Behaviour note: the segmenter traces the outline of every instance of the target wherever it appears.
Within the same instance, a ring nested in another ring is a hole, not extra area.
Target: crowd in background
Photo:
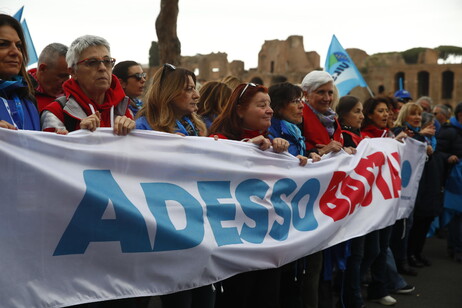
[[[366,299],[385,305],[396,305],[395,293],[412,293],[416,287],[407,283],[403,275],[418,275],[418,268],[433,265],[424,255],[425,240],[432,224],[437,224],[440,230],[448,229],[448,255],[458,263],[462,263],[462,208],[444,197],[460,191],[462,146],[462,102],[455,107],[441,104],[434,106],[431,97],[422,97],[414,102],[410,93],[402,89],[390,96],[376,96],[363,101],[353,96],[339,97],[332,77],[324,71],[312,71],[297,85],[280,78],[266,88],[261,79],[244,82],[231,75],[220,81],[208,81],[199,86],[195,74],[186,69],[167,64],[159,68],[148,82],[140,64],[133,61],[117,62],[111,55],[109,42],[100,37],[88,35],[75,39],[69,47],[56,43],[48,45],[40,55],[37,68],[26,71],[27,56],[24,37],[19,23],[9,15],[0,15],[0,129],[42,130],[61,135],[79,129],[95,130],[99,127],[112,127],[115,134],[126,135],[134,129],[152,130],[187,136],[200,136],[249,142],[256,145],[263,151],[288,152],[298,158],[301,166],[317,163],[327,153],[343,151],[354,156],[358,145],[364,138],[393,138],[400,142],[407,138],[413,138],[426,144],[426,160],[413,212],[393,225],[347,241],[292,262],[280,268],[246,272],[212,285],[161,296],[162,307],[337,307],[358,308],[365,307]],[[80,305],[84,307],[147,307],[150,298],[138,298]]]

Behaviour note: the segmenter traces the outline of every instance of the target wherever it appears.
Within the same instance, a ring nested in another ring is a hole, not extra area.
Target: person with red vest
[[[66,60],[70,69],[71,78],[63,84],[64,96],[45,107],[41,115],[42,131],[72,131],[80,129],[87,129],[94,132],[98,127],[112,127],[116,135],[125,135],[135,128],[135,122],[128,108],[128,99],[116,76],[112,76],[112,69],[116,60],[111,57],[109,43],[103,38],[91,35],[87,35],[78,38],[72,43],[66,55]]]

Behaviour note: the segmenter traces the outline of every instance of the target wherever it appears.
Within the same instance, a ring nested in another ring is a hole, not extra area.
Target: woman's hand
[[[96,111],[95,114],[93,114],[86,118],[82,119],[82,120],[80,123],[80,128],[83,129],[87,129],[91,131],[92,132],[96,130],[100,125],[101,116],[99,111]]]
[[[356,148],[350,147],[345,147],[343,148],[346,153],[351,155],[356,153],[357,152]]]
[[[454,164],[458,162],[459,162],[459,158],[455,155],[451,155],[448,159],[448,163],[450,164]]]
[[[433,154],[433,150],[432,146],[428,145],[427,146],[426,151],[428,156],[431,156]]]
[[[267,138],[263,137],[265,136],[260,135],[260,136],[255,137],[248,140],[246,141],[256,145],[259,146],[260,149],[264,151],[271,147],[271,141]]]
[[[125,116],[117,116],[114,121],[114,133],[117,135],[125,136],[126,135],[132,130],[134,129],[136,125],[134,120],[131,119]]]
[[[434,126],[435,125],[430,125],[426,127],[421,129],[420,134],[425,136],[430,137],[435,135],[436,130]]]
[[[6,121],[2,120],[0,120],[0,128],[4,128],[8,129],[17,130],[17,128],[13,125]]]
[[[408,134],[407,134],[403,131],[399,133],[394,139],[402,143],[404,138],[408,137]]]
[[[277,153],[281,153],[287,150],[289,146],[289,142],[287,140],[280,138],[274,138],[272,141],[273,151]]]
[[[300,155],[295,156],[298,158],[300,162],[299,165],[301,166],[305,166],[307,164],[308,160],[308,158],[304,156]]]
[[[318,149],[319,155],[323,156],[321,155],[327,154],[331,152],[337,152],[341,150],[342,149],[342,145],[340,142],[333,140],[327,145],[321,144],[316,144],[316,146]]]
[[[321,160],[321,156],[319,154],[315,152],[311,152],[309,155],[309,158],[311,158],[313,162],[316,162]]]

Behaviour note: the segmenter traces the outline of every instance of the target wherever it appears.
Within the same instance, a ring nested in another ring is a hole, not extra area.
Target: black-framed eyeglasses
[[[141,79],[146,78],[147,74],[144,72],[142,73],[137,73],[127,76],[127,80],[129,78],[134,78],[138,81],[141,81]]]
[[[245,87],[243,89],[241,93],[238,98],[238,100],[241,99],[241,98],[249,86],[254,87],[258,86],[257,85],[253,83],[247,83]]]
[[[84,64],[88,67],[94,68],[98,68],[102,62],[106,68],[112,68],[114,65],[117,59],[108,57],[108,58],[99,59],[95,58],[88,58],[81,60],[76,63],[77,64],[75,65]]]
[[[163,65],[162,76],[161,74],[160,84],[162,84],[162,82],[166,73],[166,70],[173,71],[177,70],[175,69],[177,68],[173,65],[168,63],[166,63]]]

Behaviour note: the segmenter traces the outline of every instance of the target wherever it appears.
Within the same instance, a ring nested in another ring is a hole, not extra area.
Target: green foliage
[[[159,51],[158,42],[154,41],[152,41],[151,46],[149,52],[149,67],[153,67],[161,65],[160,64],[160,60]]]
[[[462,54],[462,47],[452,46],[445,46],[443,45],[436,48],[434,49],[438,51],[438,58],[446,60],[450,55],[461,56]]]
[[[425,51],[428,48],[418,47],[416,48],[408,49],[408,50],[401,52],[401,54],[407,64],[416,64],[420,53]]]

